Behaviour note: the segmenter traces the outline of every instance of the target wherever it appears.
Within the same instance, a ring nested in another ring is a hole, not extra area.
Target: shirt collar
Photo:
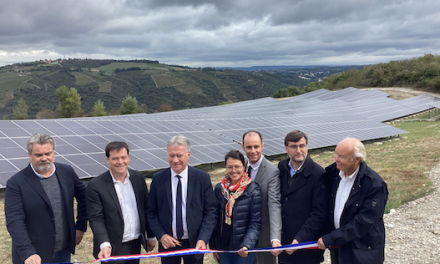
[[[171,169],[171,176],[172,178],[176,176],[176,175],[180,175],[183,179],[186,179],[188,176],[188,164],[185,169],[179,174],[176,173],[176,171],[175,173],[173,169]]]
[[[256,163],[252,164],[250,164],[248,165],[252,167],[252,169],[257,170],[261,164],[261,163],[263,159],[263,155],[262,154],[260,158]]]
[[[121,183],[121,181],[115,179],[111,171],[111,170],[108,171],[110,172],[113,182],[113,183],[117,183],[117,182]],[[125,180],[124,181],[124,183],[128,182],[126,180],[128,180],[130,177],[129,171],[127,169],[127,176]]]
[[[346,179],[349,180],[353,180],[357,175],[359,171],[360,166],[359,166],[354,173],[347,177],[345,177],[345,173],[341,170],[339,173],[339,175],[341,178],[342,179],[348,178]]]
[[[291,161],[289,157],[289,164],[288,164],[291,169],[293,169],[295,172],[300,170],[304,164],[307,158],[307,155],[306,155],[303,162],[301,164],[296,171],[295,169],[294,169],[292,163],[292,161]]]
[[[56,169],[55,164],[56,163],[52,163],[52,170],[51,174],[47,177],[44,176],[38,173],[34,168],[31,162],[30,164],[32,169],[37,177],[42,178],[42,179],[51,177],[55,172]]]

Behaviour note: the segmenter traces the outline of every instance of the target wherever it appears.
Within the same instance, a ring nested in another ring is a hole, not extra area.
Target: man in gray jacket
[[[248,131],[243,134],[242,147],[248,159],[249,163],[247,167],[247,171],[252,180],[259,184],[261,189],[262,205],[262,227],[260,232],[258,244],[256,246],[257,248],[264,247],[276,247],[281,246],[281,230],[282,226],[281,217],[280,190],[279,170],[274,164],[269,161],[261,154],[264,147],[261,134],[257,131]],[[270,252],[257,253],[256,260],[256,264],[276,264],[276,256],[282,252],[280,251],[274,251]]]

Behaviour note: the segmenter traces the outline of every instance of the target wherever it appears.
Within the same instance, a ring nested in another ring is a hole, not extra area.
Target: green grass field
[[[115,69],[119,68],[120,69],[124,69],[134,67],[140,67],[141,69],[150,70],[164,71],[168,71],[171,69],[180,70],[182,69],[162,64],[149,63],[145,63],[125,62],[115,62],[110,64],[102,66],[98,68],[101,71],[103,71],[109,74],[113,73]]]
[[[156,87],[159,88],[168,87],[178,85],[183,85],[187,83],[182,79],[174,76],[173,76],[162,74],[158,75],[153,75],[151,76],[155,83],[156,83]]]
[[[13,91],[19,89],[23,83],[27,82],[28,80],[32,79],[32,76],[21,76],[15,73],[2,73],[0,76],[0,92],[7,91]]]

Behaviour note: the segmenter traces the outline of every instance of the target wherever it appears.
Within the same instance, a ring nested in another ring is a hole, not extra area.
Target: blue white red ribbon
[[[181,256],[197,254],[218,253],[237,253],[239,250],[233,251],[228,251],[205,249],[195,249],[192,248],[188,249],[164,252],[141,254],[135,255],[117,256],[113,256],[106,258],[98,259],[91,262],[93,263],[100,262],[129,260],[138,259],[160,258],[164,257]],[[264,252],[281,250],[296,249],[319,249],[316,240],[315,242],[311,241],[312,242],[305,242],[297,244],[284,245],[279,247],[256,248],[247,250],[246,251],[250,253],[253,252]],[[81,263],[73,263],[76,264],[83,264],[87,262],[83,262]],[[48,264],[56,264],[54,263],[45,263]]]

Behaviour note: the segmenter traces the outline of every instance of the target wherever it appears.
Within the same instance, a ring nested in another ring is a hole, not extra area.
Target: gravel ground
[[[440,263],[440,194],[439,190],[440,186],[440,162],[429,172],[429,176],[433,184],[434,192],[427,196],[406,204],[396,210],[392,209],[390,213],[384,216],[384,220],[386,229],[385,260],[385,264],[406,263],[414,264],[429,263]],[[325,263],[330,263],[328,250],[325,255]]]

